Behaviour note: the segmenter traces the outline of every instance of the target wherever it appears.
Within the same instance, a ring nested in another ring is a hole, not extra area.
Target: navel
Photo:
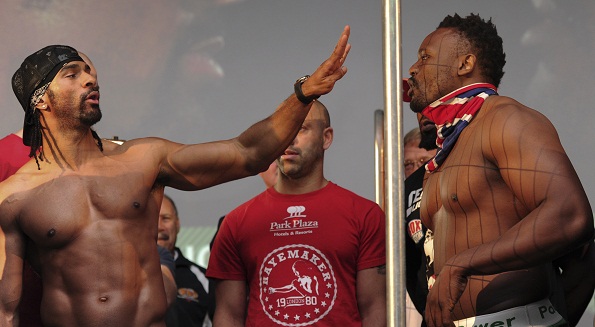
[[[108,298],[106,297],[100,297],[99,300],[100,302],[104,303],[108,301]]]
[[[137,209],[141,207],[140,203],[138,202],[133,202],[133,207]]]
[[[458,202],[458,198],[456,194],[457,193],[453,193],[451,196],[452,201],[457,202]]]
[[[53,228],[51,229],[47,232],[47,236],[50,238],[54,237],[56,234],[56,230]]]

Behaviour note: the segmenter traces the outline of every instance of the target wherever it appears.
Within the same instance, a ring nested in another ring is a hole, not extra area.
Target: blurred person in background
[[[419,206],[421,201],[423,181],[425,173],[425,164],[436,154],[435,135],[435,125],[422,116],[418,115],[419,126],[408,132],[404,137],[404,149],[405,187],[405,200],[406,210],[405,214],[406,224],[405,228],[408,237],[405,238],[406,260],[406,277],[407,295],[406,299],[407,317],[407,326],[425,326],[423,319],[428,291],[428,276],[433,276],[433,266],[425,252],[425,248],[431,249],[430,241],[426,242],[427,228],[423,225],[419,216]]]
[[[163,201],[160,209],[159,216],[158,236],[157,243],[168,250],[173,256],[175,260],[175,282],[176,284],[175,301],[166,314],[166,327],[195,327],[210,326],[214,313],[215,301],[213,291],[206,276],[206,269],[187,259],[176,245],[177,237],[181,227],[177,208],[172,198],[164,193]]]

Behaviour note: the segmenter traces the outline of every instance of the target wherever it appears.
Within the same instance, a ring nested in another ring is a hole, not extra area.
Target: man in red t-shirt
[[[361,197],[325,179],[323,172],[324,151],[332,144],[333,134],[327,109],[320,102],[315,101],[298,135],[278,160],[279,173],[275,185],[226,215],[213,245],[206,276],[217,279],[216,294],[217,305],[213,322],[218,326],[266,326],[274,325],[295,326],[386,326],[385,271],[385,215],[377,204]]]
[[[30,147],[24,145],[22,140],[23,130],[21,130],[10,134],[1,139],[0,140],[0,183],[13,174],[23,165],[29,160]]]

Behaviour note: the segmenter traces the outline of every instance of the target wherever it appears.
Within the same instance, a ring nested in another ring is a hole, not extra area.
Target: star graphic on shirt
[[[325,293],[325,296],[326,298],[330,298],[330,294],[329,293]]]
[[[310,313],[305,313],[305,317],[309,319],[311,317]]]
[[[273,309],[273,306],[271,305],[269,305],[268,309],[271,310]]]
[[[287,320],[289,318],[288,314],[286,314],[282,317],[285,317],[283,318]]]
[[[326,284],[327,288],[332,288],[332,284],[328,283],[327,282],[327,286]]]
[[[300,317],[299,315],[295,315],[294,318],[295,321],[299,321]]]
[[[280,314],[279,310],[276,310],[275,313],[276,317],[277,316]]]
[[[321,305],[324,307],[328,306],[327,305],[326,301],[322,301]]]
[[[320,312],[320,309],[319,308],[315,308],[314,312],[317,314],[321,313]]]

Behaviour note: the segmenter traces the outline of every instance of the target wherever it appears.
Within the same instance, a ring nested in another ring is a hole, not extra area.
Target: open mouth
[[[87,99],[98,100],[100,96],[98,91],[92,91],[87,97]]]
[[[99,102],[100,95],[98,91],[93,91],[89,93],[85,98],[86,101],[91,102],[96,104],[100,103]]]
[[[410,83],[409,85],[409,80],[404,78],[402,81],[403,97],[403,101],[406,102],[410,102],[412,97],[412,91]]]

